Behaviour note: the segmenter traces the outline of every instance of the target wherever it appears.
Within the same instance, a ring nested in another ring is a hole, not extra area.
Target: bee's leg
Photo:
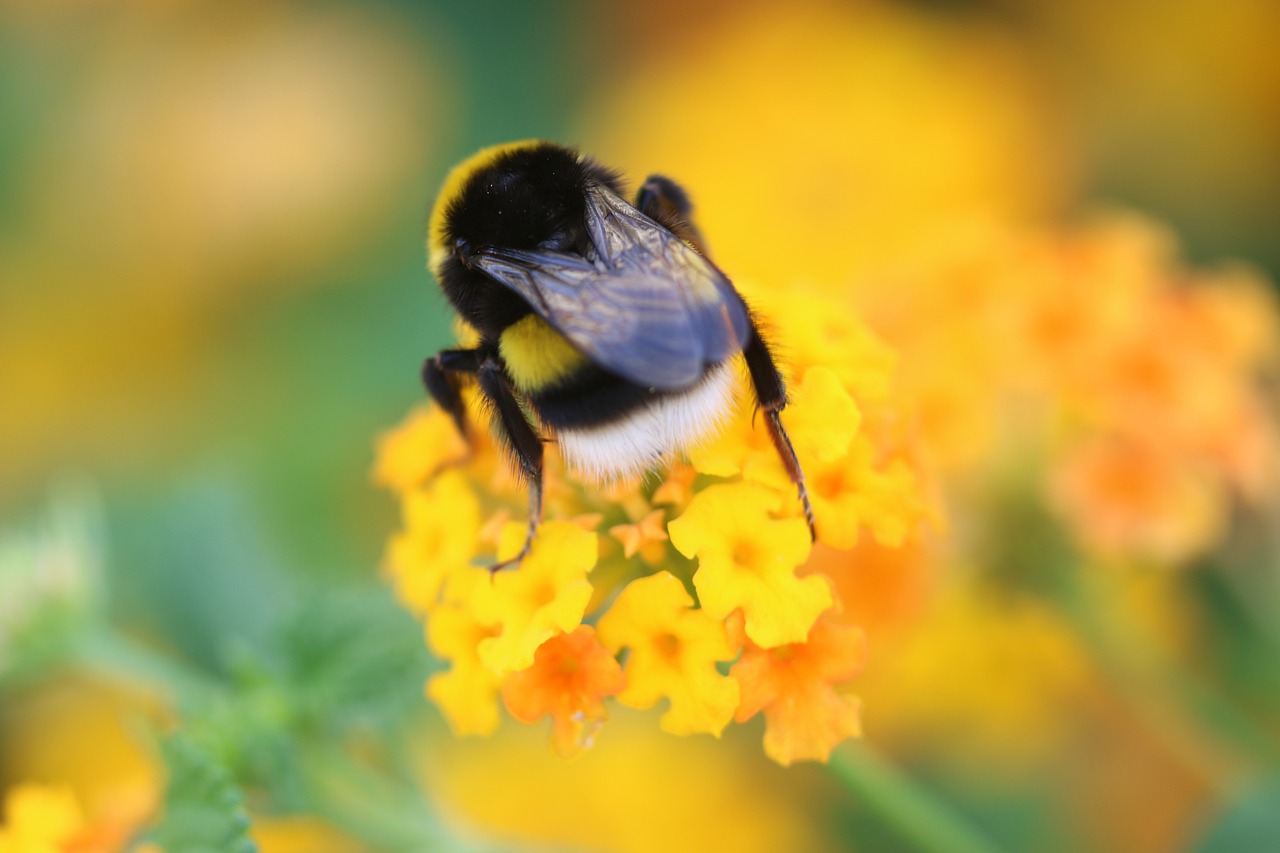
[[[498,361],[490,357],[483,359],[478,368],[477,375],[480,392],[492,408],[494,430],[513,455],[528,486],[529,502],[529,521],[525,541],[518,555],[489,567],[491,573],[516,565],[528,555],[541,519],[542,505],[543,447],[541,439],[527,419],[514,394]]]
[[[452,417],[460,433],[465,439],[468,435],[464,400],[461,395],[459,378],[461,374],[477,374],[483,355],[480,349],[462,350],[443,350],[427,360],[422,367],[422,378],[429,396]]]
[[[635,202],[636,208],[671,231],[702,254],[707,255],[706,246],[701,234],[692,221],[692,204],[682,187],[664,176],[655,174],[648,177],[638,191]]]
[[[817,540],[813,509],[808,492],[803,471],[780,417],[780,412],[788,402],[784,380],[778,369],[766,342],[761,335],[753,317],[751,325],[751,338],[743,351],[759,407],[765,414],[769,434],[790,479],[796,486],[812,539]]]

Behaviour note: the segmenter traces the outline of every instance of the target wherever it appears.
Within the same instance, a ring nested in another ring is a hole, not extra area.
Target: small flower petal
[[[750,483],[714,485],[697,494],[686,511],[668,526],[672,543],[683,555],[700,561],[693,580],[703,608],[714,618],[723,619],[739,607],[744,613],[746,635],[761,646],[769,647],[804,639],[817,616],[832,605],[832,595],[826,580],[818,575],[797,578],[794,570],[806,560],[812,544],[806,523],[801,518],[777,519],[770,517],[779,500],[774,493]]]
[[[607,717],[603,699],[622,690],[626,680],[616,659],[599,643],[591,626],[580,626],[571,632],[554,636],[539,646],[530,667],[507,676],[502,685],[503,701],[511,715],[522,722],[532,723],[549,714],[553,720],[552,743],[558,754],[569,756],[589,746],[597,728]]]
[[[615,525],[609,529],[609,534],[620,542],[623,546],[624,557],[629,559],[639,553],[653,550],[652,546],[659,546],[657,551],[660,556],[663,550],[660,545],[668,540],[668,535],[664,524],[665,510],[659,509],[648,513],[636,523]]]
[[[728,642],[724,623],[693,607],[693,600],[678,579],[669,573],[662,572],[631,582],[598,624],[601,641],[614,653],[625,647],[631,649],[626,664],[627,686],[618,700],[632,707],[649,708],[665,696],[671,706],[659,723],[664,730],[677,735],[705,732],[718,736],[731,719],[739,701],[737,682],[720,674],[715,663],[732,659],[738,650]]]
[[[537,647],[556,634],[571,631],[580,624],[593,591],[587,575],[596,563],[598,546],[597,535],[567,521],[550,521],[541,525],[530,552],[517,567],[496,573],[488,588],[478,588],[474,603],[478,617],[483,623],[499,626],[499,635],[480,641],[478,650],[481,661],[498,676],[531,667]],[[512,524],[504,528],[498,559],[513,558],[522,546],[526,533],[525,525]]]
[[[390,541],[384,563],[386,571],[394,584],[397,596],[412,611],[419,614],[428,613],[438,602],[445,580],[452,572],[470,569],[481,527],[479,500],[460,471],[447,471],[423,488],[411,490],[404,495],[402,506],[404,529]]]
[[[426,694],[439,708],[456,735],[488,735],[499,725],[498,689],[500,678],[482,664],[477,653],[478,643],[497,634],[497,630],[478,621],[469,607],[459,603],[450,603],[437,608],[430,617],[427,628],[428,645],[437,656],[453,662],[449,672],[433,675],[427,683]],[[483,570],[473,569],[474,575],[483,575]]]
[[[766,716],[765,752],[784,766],[800,760],[826,761],[832,748],[846,738],[860,736],[859,700],[836,692],[835,686],[854,677],[863,667],[866,654],[865,638],[860,628],[839,623],[830,612],[816,622],[806,641],[765,650],[750,642],[729,672],[741,687],[741,703],[735,718],[742,723],[761,712]]]
[[[861,528],[867,529],[881,545],[899,547],[918,523],[930,514],[916,474],[910,466],[898,458],[879,465],[874,458],[875,447],[861,434],[853,440],[847,454],[829,462],[810,466],[807,479],[819,542],[845,551],[856,546]]]
[[[452,418],[439,407],[423,406],[415,409],[396,427],[382,435],[377,442],[373,475],[375,483],[401,493],[420,485],[446,465],[467,459],[468,447]]]

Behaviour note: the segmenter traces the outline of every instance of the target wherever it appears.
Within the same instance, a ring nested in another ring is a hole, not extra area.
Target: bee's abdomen
[[[529,394],[529,398],[542,423],[554,430],[603,426],[623,419],[666,395],[634,384],[589,363],[585,363],[575,372],[554,385]]]
[[[728,363],[711,366],[703,377],[687,389],[674,392],[658,392],[630,383],[588,363],[567,381],[528,397],[543,426],[552,433],[567,464],[582,476],[602,482],[642,474],[715,433],[732,414],[735,403],[734,373]]]

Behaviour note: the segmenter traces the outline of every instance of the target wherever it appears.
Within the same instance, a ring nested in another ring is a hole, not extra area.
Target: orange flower
[[[1150,442],[1105,438],[1086,443],[1064,459],[1050,487],[1052,497],[1085,547],[1106,557],[1130,555],[1175,562],[1195,554],[1210,546],[1220,533],[1224,520],[1224,502],[1219,484],[1202,469]]]
[[[668,539],[664,522],[666,510],[657,509],[647,513],[635,523],[614,525],[608,532],[623,545],[624,558],[630,559],[638,553],[651,565],[657,565],[667,553],[664,544]]]
[[[547,715],[552,717],[552,743],[558,753],[567,757],[589,746],[597,728],[608,716],[602,699],[620,692],[625,687],[625,679],[618,663],[596,638],[595,631],[589,626],[580,626],[570,633],[556,635],[537,648],[531,668],[507,676],[502,685],[502,696],[508,712],[516,719],[530,724]]]
[[[815,623],[806,641],[764,650],[748,640],[740,659],[729,672],[740,684],[741,700],[735,719],[742,723],[763,711],[766,719],[765,753],[784,766],[800,760],[826,761],[833,747],[844,739],[861,735],[859,699],[838,693],[834,686],[854,678],[863,668],[866,656],[865,638],[861,628],[840,623],[829,611]]]
[[[657,505],[670,504],[677,510],[682,509],[692,497],[694,492],[694,482],[698,474],[697,470],[691,465],[684,463],[674,463],[667,472],[664,480],[654,491],[650,499],[652,504]]]

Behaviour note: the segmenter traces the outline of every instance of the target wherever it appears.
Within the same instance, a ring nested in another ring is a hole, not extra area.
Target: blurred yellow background
[[[940,321],[974,305],[967,292],[895,289],[901,279],[954,284],[1011,234],[1072,232],[1099,210],[1128,209],[1163,225],[1123,232],[1118,253],[1167,235],[1181,261],[1152,261],[1173,281],[1238,258],[1250,283],[1280,277],[1280,53],[1280,6],[1269,0],[1019,3],[1002,0],[586,3],[290,2],[0,0],[0,792],[22,782],[72,786],[91,819],[135,824],[156,807],[163,785],[154,732],[180,713],[163,690],[104,676],[75,655],[76,639],[32,643],[40,602],[82,589],[71,608],[263,701],[255,656],[276,660],[282,623],[322,621],[336,594],[373,595],[395,507],[369,484],[375,438],[422,397],[418,366],[450,339],[450,314],[425,267],[424,220],[447,168],[482,145],[537,136],[574,144],[637,181],[659,171],[685,184],[718,264],[760,292],[808,281],[848,293],[895,349],[904,383],[936,393],[935,447],[947,494],[972,495],[973,480],[1019,468],[1018,448],[972,463],[996,413],[978,385],[1001,365],[936,381],[936,369],[990,330],[964,327],[948,338],[904,331],[902,300]],[[1002,850],[1227,850],[1210,828],[1239,801],[1273,803],[1280,716],[1274,661],[1280,600],[1272,509],[1233,526],[1219,518],[1171,572],[1111,573],[1081,564],[1091,594],[1170,657],[1188,658],[1230,696],[1228,711],[1189,687],[1192,716],[1116,696],[1131,660],[1101,659],[1080,625],[1023,594],[1027,573],[1052,550],[1038,528],[992,504],[965,503],[949,512],[946,570],[917,553],[890,559],[865,545],[846,597],[871,636],[864,739],[949,801]],[[409,653],[398,682],[368,688],[411,696],[403,731],[414,804],[438,817],[441,849],[836,851],[912,849],[874,807],[815,765],[785,771],[762,758],[755,729],[716,741],[667,737],[641,713],[623,713],[592,753],[565,765],[545,748],[545,732],[508,721],[493,740],[454,740],[418,694],[427,662]],[[264,850],[420,849],[334,806],[317,825],[307,784],[243,760],[249,808]],[[1195,730],[1198,716],[1242,715],[1262,743],[1251,757]],[[976,518],[1005,520],[1017,541],[991,545]],[[1248,313],[1268,339],[1273,306],[1262,297]],[[254,722],[275,737],[285,725],[255,704]],[[425,657],[413,624],[388,617]],[[996,563],[1014,575],[974,580]],[[283,756],[303,776],[321,770]]]

